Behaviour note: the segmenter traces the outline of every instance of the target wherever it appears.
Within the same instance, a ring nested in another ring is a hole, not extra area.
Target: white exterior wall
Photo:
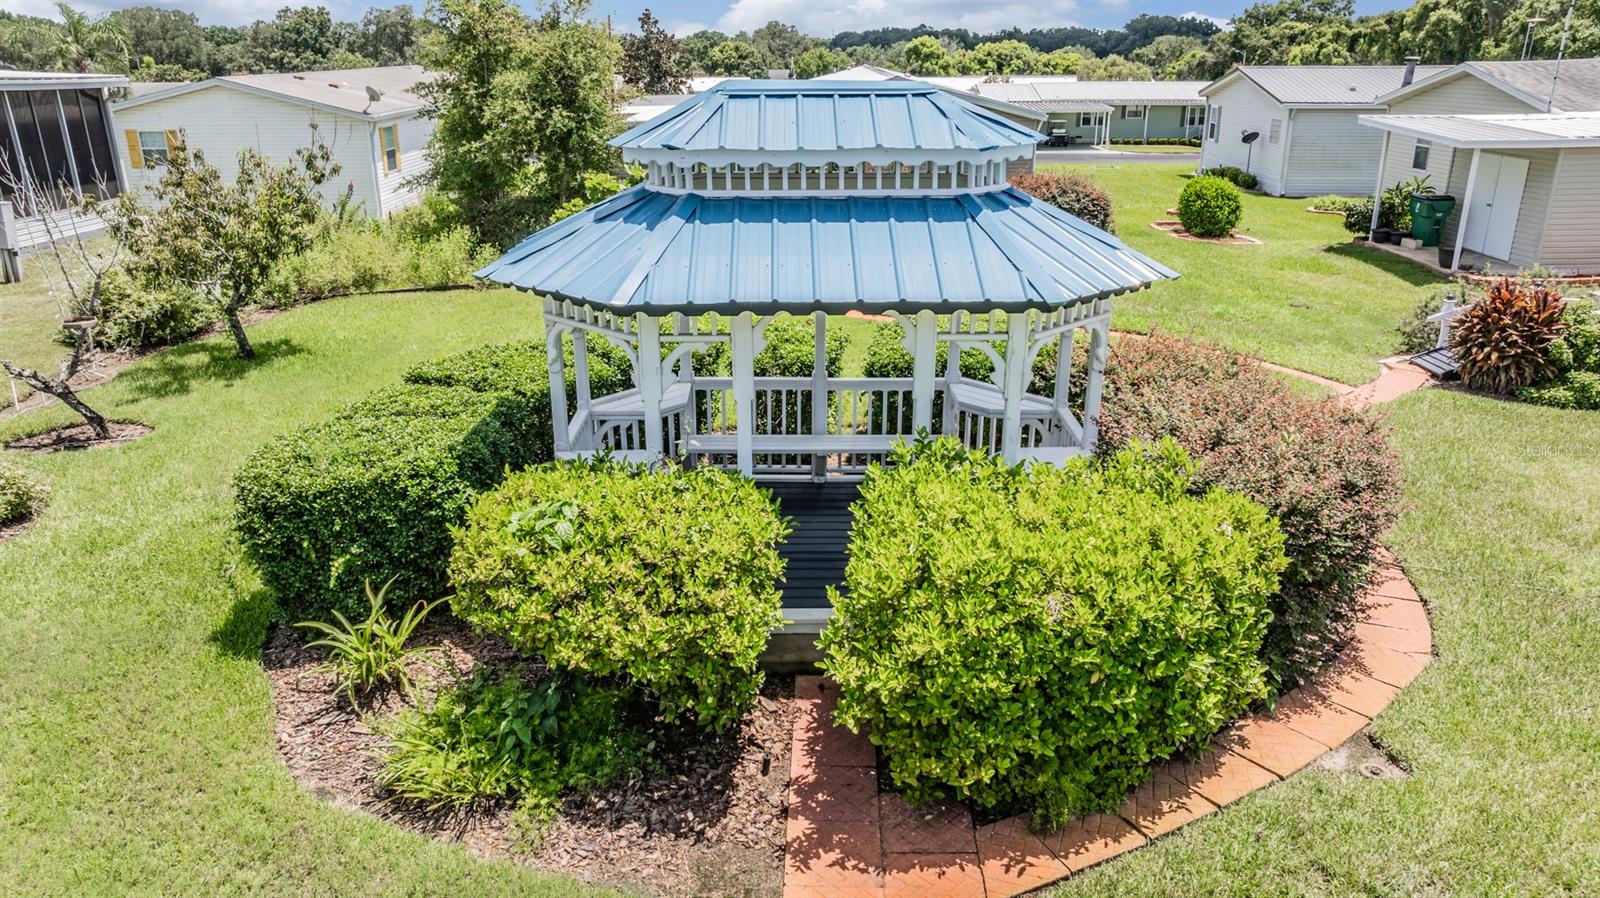
[[[1543,246],[1538,259],[1546,267],[1570,273],[1589,274],[1600,273],[1600,216],[1595,213],[1600,207],[1600,148],[1577,148],[1561,151],[1554,176],[1554,184],[1559,186],[1551,198],[1543,231]]]
[[[1467,75],[1458,77],[1434,87],[1399,98],[1389,106],[1388,114],[1409,115],[1483,114],[1543,112],[1543,108],[1535,108],[1474,76]]]
[[[1526,159],[1529,163],[1511,249],[1507,259],[1501,260],[1514,268],[1527,268],[1539,264],[1550,207],[1555,190],[1557,164],[1562,151],[1550,149],[1512,150],[1486,150],[1481,152]],[[1455,154],[1446,181],[1434,181],[1435,188],[1456,198],[1457,204],[1446,221],[1440,245],[1454,248],[1459,230],[1461,213],[1466,202],[1465,193],[1470,170],[1472,150],[1464,149]],[[1396,143],[1409,143],[1397,138]]]
[[[1288,116],[1283,106],[1246,78],[1241,77],[1205,98],[1208,104],[1220,108],[1220,120],[1217,141],[1210,138],[1209,123],[1201,147],[1201,167],[1234,166],[1247,169],[1259,178],[1261,191],[1279,196],[1282,192],[1282,170],[1284,138],[1277,144],[1270,144],[1271,121],[1277,118],[1280,122],[1280,135],[1288,126]],[[1259,131],[1261,136],[1252,148],[1240,142],[1242,131]]]
[[[434,121],[422,116],[394,123],[398,126],[400,165],[398,170],[385,173],[382,166],[381,145],[376,129],[387,124],[373,127],[374,170],[378,172],[379,205],[376,213],[385,217],[417,203],[424,192],[412,183],[415,177],[427,169],[426,147],[433,133]]]
[[[124,109],[111,106],[118,143],[116,148],[128,169],[129,189],[155,183],[161,170],[133,167],[124,138],[124,131],[183,131],[188,148],[203,152],[208,161],[216,165],[224,179],[230,181],[238,174],[237,155],[239,148],[251,147],[279,164],[291,160],[296,149],[309,145],[309,123],[316,122],[320,139],[330,147],[341,172],[323,188],[330,201],[338,197],[348,184],[354,183],[354,199],[368,215],[380,214],[373,125],[368,121],[226,87],[214,86]]]
[[[1370,192],[1383,141],[1383,132],[1358,123],[1358,116],[1371,110],[1297,109],[1293,111],[1283,193],[1288,196],[1315,196],[1325,194],[1360,196]]]

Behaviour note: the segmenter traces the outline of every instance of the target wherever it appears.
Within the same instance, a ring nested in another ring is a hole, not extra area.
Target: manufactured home
[[[979,96],[1008,102],[1046,116],[1041,130],[1056,142],[1102,144],[1114,141],[1147,142],[1153,139],[1200,138],[1204,124],[1204,101],[1199,92],[1205,81],[1087,81],[1013,82],[983,82],[971,88]]]
[[[114,104],[119,151],[124,155],[129,187],[149,185],[159,178],[161,162],[180,139],[218,166],[225,179],[235,177],[237,151],[247,146],[278,162],[287,161],[311,140],[310,125],[316,124],[318,137],[331,148],[342,172],[324,189],[331,201],[349,188],[363,214],[383,217],[415,203],[421,197],[414,178],[426,170],[425,150],[433,129],[433,121],[423,113],[423,100],[413,89],[431,76],[416,65],[315,72],[224,76],[145,93]]]

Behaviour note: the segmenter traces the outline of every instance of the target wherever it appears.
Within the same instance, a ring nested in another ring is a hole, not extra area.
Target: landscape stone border
[[[838,687],[822,676],[797,676],[795,690],[799,710],[792,745],[784,876],[784,898],[1005,898],[1039,888],[1138,847],[1292,775],[1362,731],[1432,659],[1432,632],[1425,606],[1391,554],[1385,553],[1377,580],[1364,596],[1363,616],[1341,658],[1313,682],[1287,693],[1270,712],[1238,720],[1217,736],[1209,753],[1197,760],[1172,760],[1158,766],[1117,812],[1088,815],[1049,835],[1035,836],[1023,815],[976,828],[964,804],[913,807],[893,793],[880,793],[875,749],[865,735],[852,733],[832,722]]]

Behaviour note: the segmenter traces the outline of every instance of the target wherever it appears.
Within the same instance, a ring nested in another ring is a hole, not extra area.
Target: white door
[[[1463,242],[1463,247],[1497,259],[1507,259],[1511,253],[1529,163],[1527,159],[1491,153],[1480,153],[1477,182],[1474,186]]]

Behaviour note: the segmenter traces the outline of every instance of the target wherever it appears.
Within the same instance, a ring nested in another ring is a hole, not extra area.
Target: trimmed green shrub
[[[1179,220],[1189,233],[1203,237],[1225,237],[1231,234],[1242,216],[1242,202],[1238,189],[1232,184],[1218,177],[1202,176],[1190,179],[1181,192],[1178,203]]]
[[[1252,190],[1259,186],[1259,179],[1253,174],[1235,166],[1219,166],[1199,172],[1201,176],[1209,176],[1221,178],[1241,188]]]
[[[1360,203],[1362,199],[1358,197],[1354,198],[1329,194],[1314,197],[1307,201],[1308,208],[1332,212],[1346,212],[1355,205]]]
[[[94,338],[102,348],[142,350],[178,343],[195,335],[217,320],[216,308],[196,290],[180,288],[151,289],[138,283],[120,271],[114,271],[101,282],[100,307]]]
[[[457,591],[452,601],[457,616],[559,667],[601,676],[623,675],[651,693],[667,720],[687,714],[706,727],[720,728],[736,720],[754,700],[762,678],[755,664],[770,629],[780,623],[778,580],[784,568],[775,546],[790,532],[770,495],[745,479],[715,470],[644,469],[613,464],[571,462],[517,472],[475,502],[457,532],[449,573]]]
[[[1003,811],[1031,809],[1036,827],[1052,831],[1078,813],[1115,807],[1146,776],[1148,764],[1202,741],[1267,693],[1260,650],[1283,559],[1283,537],[1260,505],[1220,490],[1193,490],[1191,462],[1174,444],[1123,450],[1102,465],[1084,459],[1067,466],[1013,467],[947,439],[894,451],[892,467],[870,469],[855,510],[845,591],[831,596],[837,614],[822,636],[825,669],[841,686],[836,717],[850,728],[865,728],[887,758],[889,774],[917,802],[949,795]]]
[[[810,377],[813,373],[815,349],[814,324],[810,318],[782,317],[770,323],[764,333],[765,345],[752,362],[755,377]],[[826,333],[825,356],[825,367],[829,377],[841,376],[843,358],[849,343],[848,336],[837,328],[830,328]]]
[[[459,807],[483,800],[515,796],[538,817],[549,817],[563,791],[598,788],[640,769],[646,762],[647,734],[627,724],[628,694],[622,687],[591,687],[581,680],[557,671],[534,683],[520,669],[497,675],[480,669],[469,683],[443,691],[429,707],[408,709],[378,726],[382,735],[380,785],[393,794],[434,808]]]
[[[35,513],[45,498],[44,489],[20,471],[0,461],[0,526],[8,525],[24,519]]]
[[[1220,346],[1159,335],[1114,342],[1108,363],[1100,424],[1100,451],[1108,457],[1132,442],[1174,438],[1198,463],[1193,482],[1196,488],[1220,487],[1244,494],[1266,506],[1283,528],[1290,563],[1270,607],[1274,615],[1263,650],[1272,686],[1280,691],[1298,684],[1339,651],[1351,635],[1363,592],[1375,568],[1381,538],[1397,520],[1401,501],[1400,468],[1380,419],[1330,399],[1316,400],[1296,394],[1280,377]]]
[[[450,545],[449,525],[458,522],[474,494],[499,482],[506,470],[543,460],[530,434],[538,415],[533,403],[519,396],[426,386],[402,385],[381,390],[326,421],[283,436],[252,453],[236,477],[236,525],[242,544],[284,606],[300,617],[322,617],[334,609],[350,615],[362,612],[362,583],[394,580],[387,597],[393,604],[436,599],[442,590]]]
[[[1105,231],[1114,233],[1113,205],[1110,196],[1086,177],[1075,173],[1059,174],[1018,173],[1010,178],[1010,184],[1034,197],[1057,207]]]
[[[1585,410],[1600,410],[1600,310],[1594,300],[1566,300],[1563,312],[1564,332],[1548,346],[1549,361],[1557,373],[1552,379],[1517,391],[1516,395],[1525,401],[1561,408]]]
[[[870,378],[904,378],[913,376],[914,358],[901,342],[905,332],[899,325],[891,322],[881,322],[872,331],[866,351],[863,368],[864,376]],[[993,361],[981,350],[969,348],[962,352],[960,362],[961,373],[964,378],[987,381],[994,371]],[[948,344],[939,340],[935,348],[936,370],[942,375],[947,364]]]
[[[1353,200],[1344,210],[1343,226],[1346,231],[1363,236],[1368,235],[1372,227],[1373,202],[1371,198],[1364,198],[1357,200]]]

